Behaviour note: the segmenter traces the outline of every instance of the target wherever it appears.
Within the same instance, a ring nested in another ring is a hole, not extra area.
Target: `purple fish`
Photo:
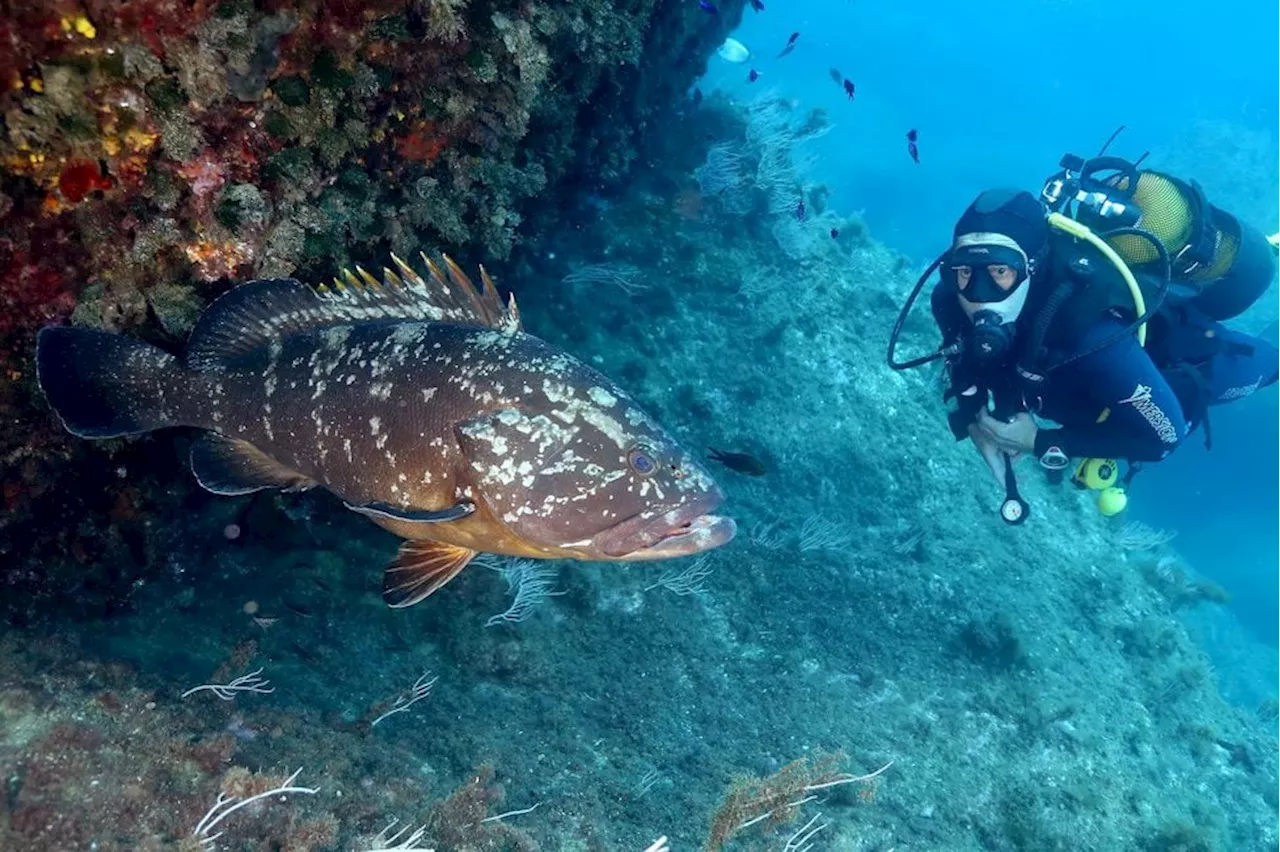
[[[795,215],[798,220],[804,221],[806,217],[806,205],[803,196],[799,201],[795,211]]]
[[[748,82],[752,83],[756,82],[759,78],[759,73],[756,69],[752,68],[749,73],[748,78]]]

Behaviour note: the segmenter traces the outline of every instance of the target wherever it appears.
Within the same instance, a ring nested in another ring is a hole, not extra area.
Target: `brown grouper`
[[[406,540],[384,578],[384,597],[391,606],[410,606],[442,587],[479,552],[537,558],[612,561],[658,560],[695,554],[727,543],[735,533],[734,521],[712,514],[724,497],[708,472],[614,383],[576,358],[523,331],[513,298],[505,306],[482,268],[480,289],[446,256],[442,267],[424,256],[425,278],[396,257],[397,271],[384,270],[381,282],[362,270],[347,272],[331,287],[314,288],[292,279],[250,281],[227,292],[200,316],[182,355],[176,356],[131,337],[78,328],[50,327],[40,331],[37,348],[38,379],[45,395],[69,432],[87,438],[109,438],[180,425],[204,430],[191,451],[191,466],[200,484],[217,494],[238,495],[264,489],[328,489],[352,509]]]

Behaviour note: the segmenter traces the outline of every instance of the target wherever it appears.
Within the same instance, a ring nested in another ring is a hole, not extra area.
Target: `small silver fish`
[[[734,64],[740,64],[746,62],[752,55],[750,50],[741,42],[729,36],[717,50],[717,54],[723,59]]]

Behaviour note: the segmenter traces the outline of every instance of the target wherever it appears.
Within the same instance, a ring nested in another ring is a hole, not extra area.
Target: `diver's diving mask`
[[[958,239],[946,266],[946,273],[956,288],[960,304],[973,325],[972,333],[968,336],[966,348],[969,355],[980,362],[993,362],[1004,358],[1012,348],[1016,321],[1026,305],[1031,264],[1023,250],[1009,237],[999,234],[967,234]]]

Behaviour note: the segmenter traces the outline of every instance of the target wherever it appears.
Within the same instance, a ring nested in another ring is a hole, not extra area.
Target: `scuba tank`
[[[1051,210],[1061,211],[1102,237],[1138,277],[1168,275],[1167,303],[1172,306],[1189,305],[1211,319],[1223,322],[1245,312],[1268,288],[1275,275],[1274,253],[1264,234],[1209,203],[1200,184],[1154,170],[1138,168],[1145,155],[1134,162],[1102,154],[1089,160],[1067,153],[1060,162],[1061,171],[1046,181],[1041,198]],[[1165,270],[1159,247],[1169,259]],[[1140,235],[1127,229],[1140,228]]]

